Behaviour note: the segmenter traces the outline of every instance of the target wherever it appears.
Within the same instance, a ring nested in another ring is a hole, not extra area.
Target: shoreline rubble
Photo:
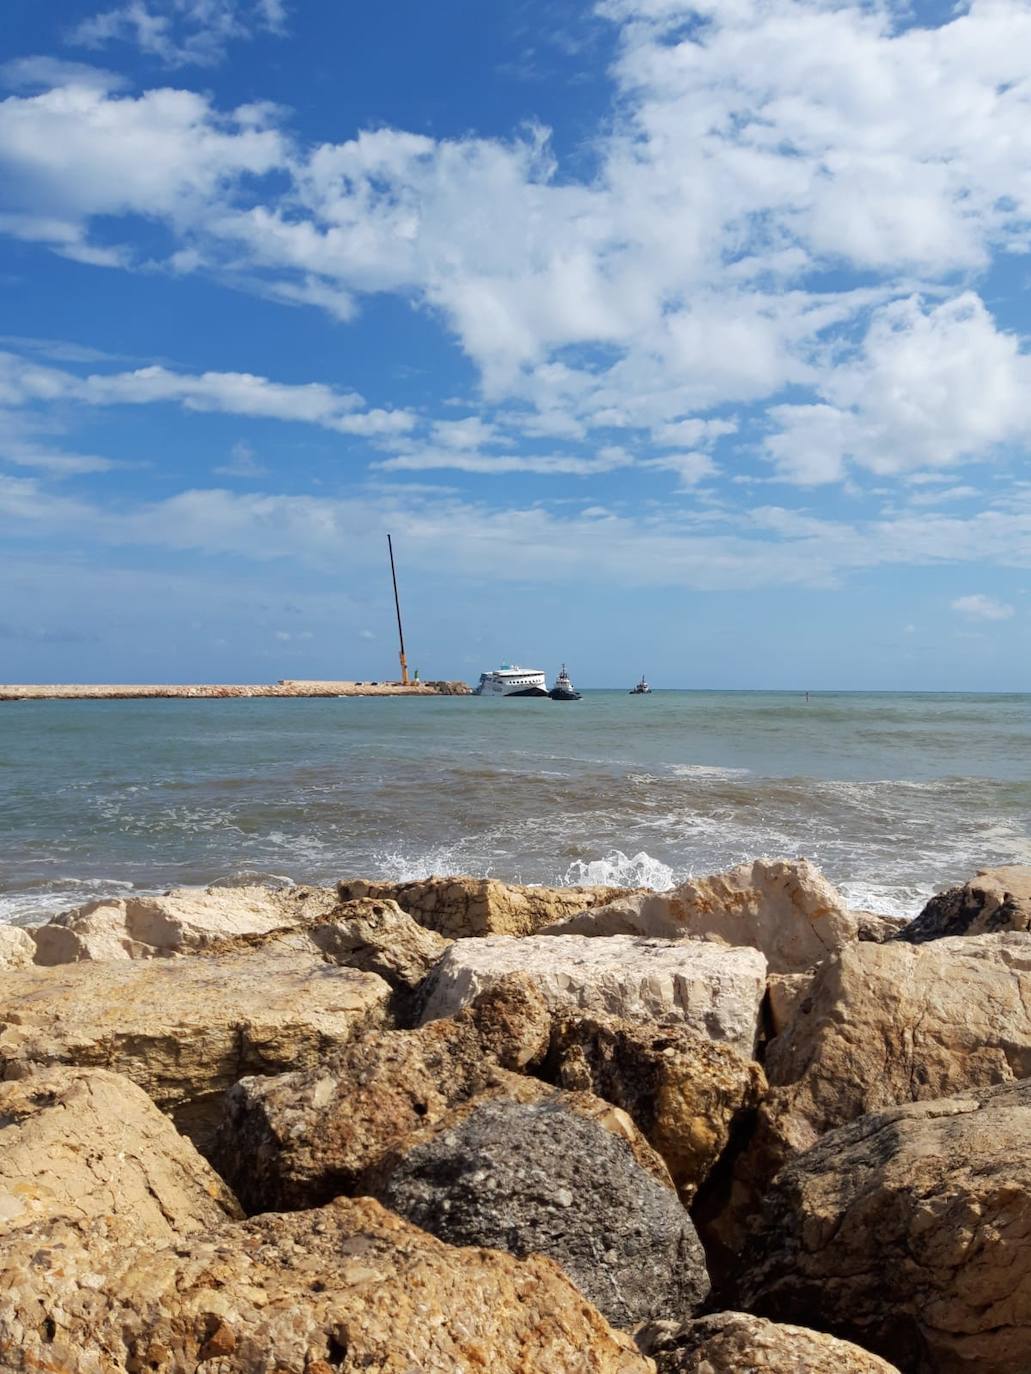
[[[533,888],[459,876],[392,885],[352,878],[330,887],[214,887],[96,901],[0,940],[0,1370],[12,1374],[57,1367],[65,1373],[344,1374],[359,1370],[582,1374],[724,1374],[759,1367],[773,1374],[998,1374],[1019,1367],[1031,1324],[1031,868],[991,869],[934,899],[912,925],[853,911],[805,860],[761,860],[663,892]]]

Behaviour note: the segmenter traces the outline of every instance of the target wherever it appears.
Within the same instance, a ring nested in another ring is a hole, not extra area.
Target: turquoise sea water
[[[0,919],[33,920],[101,894],[208,882],[247,873],[275,874],[301,881],[330,881],[345,875],[417,876],[433,872],[468,872],[530,882],[617,881],[661,885],[760,855],[806,855],[820,864],[856,905],[911,914],[941,884],[963,878],[983,864],[1031,861],[1031,695],[827,694],[660,692],[641,698],[599,690],[577,703],[467,698],[0,703]]]

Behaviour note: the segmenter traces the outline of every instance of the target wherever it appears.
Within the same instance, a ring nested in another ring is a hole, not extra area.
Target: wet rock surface
[[[932,898],[920,914],[900,931],[896,938],[911,943],[922,943],[952,936],[989,934],[1005,931],[1031,932],[1031,866],[1009,866],[980,871],[974,879],[961,886],[954,887]]]
[[[641,1169],[626,1143],[557,1099],[547,1103],[477,1102],[406,1151],[377,1193],[387,1206],[452,1245],[482,1245],[522,1255],[542,1253],[557,1261],[584,1295],[616,1326],[627,1327],[655,1315],[688,1315],[699,1307],[709,1288],[702,1249],[691,1222],[674,1194]]]

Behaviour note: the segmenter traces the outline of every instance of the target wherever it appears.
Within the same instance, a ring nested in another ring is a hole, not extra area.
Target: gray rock
[[[710,1288],[702,1249],[690,1219],[674,1194],[650,1176],[637,1164],[627,1143],[561,1105],[490,1101],[476,1104],[406,1153],[380,1188],[381,1201],[407,1219],[452,1245],[505,1249],[519,1258],[539,1252],[558,1262],[582,1293],[616,1326],[625,1327],[660,1316],[684,1319],[698,1309]]]

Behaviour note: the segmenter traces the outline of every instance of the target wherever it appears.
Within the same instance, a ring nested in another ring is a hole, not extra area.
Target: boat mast
[[[388,543],[394,595],[400,646],[400,652],[399,656],[402,676],[402,685],[409,685],[408,673],[399,600],[395,564],[391,536],[388,532]]]

